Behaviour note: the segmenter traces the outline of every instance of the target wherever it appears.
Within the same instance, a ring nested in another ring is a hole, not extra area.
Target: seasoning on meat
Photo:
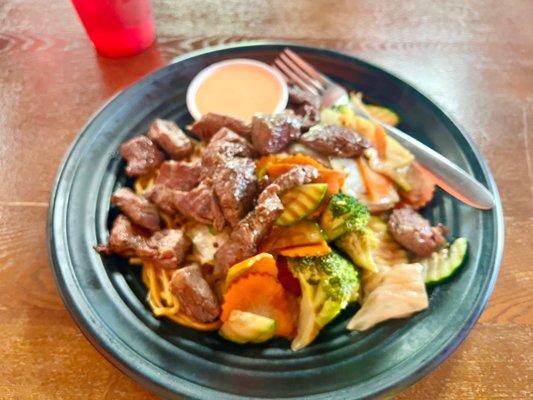
[[[136,254],[144,260],[151,262],[157,267],[171,269],[178,268],[183,262],[192,244],[189,238],[179,229],[164,229],[153,234],[147,241],[148,251],[143,247],[137,249]]]
[[[189,156],[193,151],[193,144],[189,137],[177,126],[175,122],[161,119],[156,119],[151,125],[148,132],[148,137],[156,143],[168,154],[175,159],[180,159]]]
[[[158,212],[156,206],[148,201],[145,197],[137,196],[130,188],[121,188],[114,192],[111,198],[111,202],[119,207],[120,210],[136,224],[151,231],[155,231],[160,229],[160,222]]]
[[[152,262],[157,267],[174,269],[178,267],[184,260],[191,247],[191,241],[180,229],[166,229],[155,232],[152,236],[148,237],[148,232],[137,226],[133,225],[129,219],[121,214],[115,219],[107,245],[98,245],[95,250],[105,254],[110,254],[115,253],[125,257],[139,257],[146,261]]]
[[[394,239],[404,247],[419,256],[427,256],[444,245],[447,242],[445,237],[448,232],[447,228],[440,223],[435,227],[431,227],[428,220],[424,218],[418,213],[412,209],[407,208],[397,209],[391,213],[388,224],[389,229]]]
[[[225,163],[229,160],[235,157],[239,157],[250,158],[254,156],[256,152],[248,141],[227,128],[221,128],[212,138],[212,139],[205,149],[202,158],[202,166],[204,169],[205,176],[212,177],[217,168]]]
[[[222,278],[226,273],[229,267],[236,263],[256,254],[258,245],[270,231],[277,218],[282,214],[284,208],[279,197],[283,192],[295,186],[310,182],[318,177],[318,169],[308,166],[296,166],[276,179],[259,195],[256,207],[250,212],[236,226],[230,235],[229,239],[219,248],[215,255],[215,265],[214,274],[215,278]]]
[[[365,149],[370,147],[370,143],[353,130],[346,127],[335,125],[315,125],[307,132],[300,137],[299,142],[316,151],[326,156],[347,157],[356,157],[361,155]]]
[[[250,137],[251,126],[240,119],[214,113],[208,113],[204,115],[200,119],[187,128],[204,142],[209,142],[218,131],[223,128],[227,128],[232,131],[243,137],[248,138]]]
[[[207,323],[216,319],[220,313],[220,308],[215,295],[202,275],[198,264],[193,263],[177,270],[172,277],[170,284],[170,290],[179,299],[180,308],[190,317],[198,321]]]
[[[300,117],[296,116],[291,110],[286,110],[285,112],[271,115],[263,114],[258,114],[253,117],[252,124],[251,138],[254,146],[260,154],[265,155],[280,152],[299,137],[301,133],[300,130],[302,121]]]
[[[255,173],[255,164],[252,159],[236,157],[228,161],[219,167],[215,172],[213,182],[214,189],[219,201],[223,213],[225,218],[231,226],[235,226],[252,208],[258,189],[257,179]]]
[[[114,253],[126,257],[131,257],[136,256],[139,249],[147,255],[153,256],[156,253],[147,246],[147,238],[148,232],[141,229],[133,225],[129,219],[120,213],[114,220],[107,245],[99,245],[94,248],[99,252],[109,255]]]
[[[130,176],[139,176],[151,172],[157,168],[165,159],[164,155],[148,137],[144,136],[138,136],[122,144],[120,148],[120,152],[123,158],[127,161],[127,165],[125,169],[126,174]]]
[[[182,161],[169,160],[162,163],[158,170],[158,173],[154,181],[155,184],[161,184],[171,189],[186,191],[191,190],[199,184],[202,172],[202,167],[200,163],[189,163]]]
[[[172,189],[167,186],[163,184],[156,184],[146,191],[142,194],[151,202],[157,206],[160,210],[170,215],[174,214],[178,211],[175,205],[175,200],[176,190]],[[182,193],[182,191],[177,191],[178,193]]]
[[[298,85],[289,85],[289,103],[294,106],[298,106],[307,104],[316,108],[320,108],[321,102],[320,96],[312,93],[306,90],[301,89]]]
[[[309,128],[320,122],[320,109],[321,101],[320,96],[311,93],[295,85],[291,85],[289,88],[289,104],[296,114],[302,117],[302,122],[301,131],[305,132],[309,130]]]
[[[226,222],[215,195],[210,179],[204,179],[199,186],[188,192],[174,191],[174,207],[185,216],[193,219],[199,222],[213,225],[217,231],[222,231]]]

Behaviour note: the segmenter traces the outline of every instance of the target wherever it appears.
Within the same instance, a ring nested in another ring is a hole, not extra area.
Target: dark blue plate
[[[430,291],[430,308],[410,319],[387,322],[366,333],[349,333],[344,328],[355,309],[348,309],[324,330],[312,345],[296,353],[290,351],[288,342],[280,340],[261,345],[237,346],[222,339],[215,333],[201,333],[152,316],[145,300],[146,291],[141,282],[138,270],[118,258],[102,258],[91,248],[94,244],[106,241],[109,223],[109,199],[114,188],[126,182],[118,150],[120,144],[130,137],[145,133],[151,121],[157,117],[173,119],[183,126],[190,121],[185,104],[185,93],[190,80],[204,67],[224,59],[240,57],[254,58],[270,63],[286,45],[282,44],[253,43],[203,50],[183,56],[117,95],[91,118],[70,149],[57,175],[49,216],[49,252],[56,280],[64,302],[83,332],[99,351],[119,368],[152,391],[166,398],[188,397],[201,399],[228,398],[281,398],[304,397],[308,399],[342,398],[351,399],[389,394],[411,384],[432,370],[456,349],[477,320],[492,290],[498,272],[503,246],[503,221],[501,204],[494,181],[485,163],[469,137],[436,105],[414,88],[395,76],[359,59],[328,50],[298,46],[290,46],[324,72],[348,88],[363,91],[369,100],[393,108],[401,115],[403,129],[434,148],[470,173],[490,189],[496,199],[496,208],[491,211],[474,210],[440,191],[425,212],[428,217],[449,226],[454,235],[467,237],[470,242],[470,254],[466,265],[452,280]]]

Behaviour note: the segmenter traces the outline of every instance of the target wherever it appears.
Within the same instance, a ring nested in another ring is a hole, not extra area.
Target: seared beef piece
[[[192,218],[199,222],[213,225],[217,231],[221,231],[224,227],[225,223],[225,219],[219,205],[212,186],[212,182],[208,179],[204,179],[199,186],[188,192],[174,191],[174,207],[185,216]]]
[[[121,188],[114,192],[111,198],[111,202],[119,207],[122,212],[131,219],[132,222],[151,231],[155,231],[160,229],[160,223],[157,208],[145,198],[138,196],[129,188]]]
[[[158,267],[172,269],[178,268],[184,260],[192,244],[189,238],[179,229],[165,229],[154,233],[147,241],[148,250],[142,247],[136,250],[136,254],[144,260],[152,263]]]
[[[307,91],[302,89],[296,85],[289,85],[289,103],[294,106],[298,106],[306,104],[312,106],[317,109],[320,108],[321,102],[320,96],[311,93]]]
[[[389,229],[394,239],[404,247],[419,256],[427,256],[444,245],[447,242],[445,236],[448,232],[446,227],[439,223],[436,227],[431,227],[428,220],[424,218],[418,213],[410,208],[395,209],[390,216],[388,224]]]
[[[284,174],[279,177],[260,194],[256,207],[250,212],[236,226],[230,235],[229,239],[219,248],[215,254],[215,265],[214,274],[215,278],[220,279],[224,277],[227,272],[228,268],[236,263],[256,254],[258,245],[270,231],[277,218],[282,214],[284,208],[279,196],[283,192],[295,186],[310,182],[318,177],[318,171],[316,168],[307,166],[296,166]]]
[[[301,131],[306,132],[313,126],[320,122],[320,111],[319,109],[307,104],[304,104],[296,109],[296,114],[302,117],[302,122]]]
[[[165,158],[163,154],[150,139],[144,136],[138,136],[122,144],[120,150],[122,157],[127,161],[127,165],[125,169],[126,174],[130,176],[139,176],[150,172],[154,170],[163,162]]]
[[[180,308],[190,317],[197,321],[207,323],[215,320],[220,315],[220,308],[217,299],[206,280],[203,278],[198,264],[191,264],[176,271],[173,275],[170,284],[170,290],[178,299],[180,304]]]
[[[192,142],[188,136],[172,121],[157,119],[151,124],[147,136],[156,143],[168,154],[175,159],[179,159],[189,156],[193,151],[193,146]]]
[[[231,226],[235,226],[252,208],[258,190],[257,179],[255,175],[255,164],[253,160],[249,158],[233,158],[222,165],[215,172],[213,180],[214,189],[219,201],[224,216]]]
[[[158,174],[154,182],[156,184],[162,184],[169,188],[178,190],[187,191],[192,189],[199,184],[202,171],[202,167],[200,163],[193,163],[179,162],[172,160],[163,162],[158,170]]]
[[[263,201],[256,206],[245,218],[240,221],[232,232],[228,240],[219,248],[215,254],[215,263],[214,276],[218,279],[222,279],[226,274],[229,267],[239,262],[256,254],[258,245],[269,232],[276,219],[280,216],[283,211],[283,206],[278,196],[273,192],[269,190],[268,195],[263,196]]]
[[[109,239],[109,243],[106,245],[99,245],[94,248],[99,252],[109,255],[113,253],[126,257],[131,257],[136,256],[139,250],[145,254],[151,256],[156,253],[147,244],[147,236],[148,232],[141,229],[133,225],[129,219],[121,214],[114,220]]]
[[[178,211],[174,203],[175,199],[176,191],[163,184],[155,184],[152,188],[148,189],[143,195],[151,202],[157,206],[160,210],[168,214],[172,215]],[[180,190],[178,193],[182,193]]]
[[[366,148],[370,147],[370,143],[356,132],[349,128],[336,125],[317,125],[312,127],[309,131],[301,136],[299,141],[308,147],[326,156],[347,157],[351,157],[360,156]]]
[[[202,166],[204,169],[205,176],[212,177],[217,168],[224,164],[231,159],[237,157],[251,158],[256,154],[252,146],[247,140],[226,128],[222,128],[215,134],[203,153],[202,160]]]
[[[177,268],[184,260],[191,246],[191,241],[181,230],[175,229],[166,229],[156,232],[150,237],[148,237],[148,232],[139,227],[132,224],[130,220],[123,215],[119,215],[115,220],[111,230],[108,244],[96,246],[96,250],[105,254],[110,254],[115,253],[125,257],[139,257],[146,261],[152,262],[155,266],[163,268]]]
[[[194,122],[188,129],[205,142],[209,142],[214,135],[222,128],[227,128],[245,138],[249,138],[251,129],[250,125],[239,119],[228,116],[213,113],[209,113],[202,116],[200,120]]]
[[[314,167],[302,165],[297,165],[285,173],[281,175],[272,182],[267,188],[275,189],[277,194],[280,194],[287,190],[300,185],[311,182],[317,178],[319,174],[319,170]],[[261,196],[263,196],[266,189],[260,195],[258,201],[261,202]]]
[[[286,147],[300,136],[301,118],[297,116],[290,110],[286,110],[285,112],[271,115],[261,114],[255,115],[252,120],[252,127],[251,138],[254,146],[260,154],[265,155],[279,152]]]
[[[269,175],[265,174],[258,182],[259,192],[262,192],[272,181]]]
[[[294,109],[296,114],[302,117],[302,124],[301,129],[304,133],[312,126],[320,122],[320,109],[321,101],[320,96],[311,94],[311,93],[302,89],[295,85],[291,85],[289,88],[289,103],[291,108]]]

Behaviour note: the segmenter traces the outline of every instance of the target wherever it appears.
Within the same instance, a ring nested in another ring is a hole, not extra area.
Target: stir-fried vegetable
[[[264,252],[276,252],[276,251],[288,248],[310,245],[320,243],[323,241],[323,235],[321,229],[317,223],[305,220],[304,220],[290,226],[274,226],[270,234],[260,247]]]
[[[375,272],[377,269],[373,254],[379,243],[372,230],[366,227],[363,230],[346,233],[335,240],[335,245],[341,250],[348,255],[355,264],[360,267],[370,271]]]
[[[328,240],[333,240],[347,232],[361,231],[367,226],[370,215],[368,208],[353,197],[345,194],[339,193],[332,197],[327,207],[323,213],[320,222],[321,226],[324,230]]]
[[[306,346],[312,342],[322,328],[339,314],[349,303],[357,300],[359,292],[359,281],[358,274],[353,264],[335,252],[322,257],[309,257],[289,259],[289,268],[298,279],[302,290],[302,296],[300,300],[300,309],[297,334],[292,343],[291,348],[296,351]]]
[[[253,343],[260,343],[270,339],[275,335],[276,329],[276,321],[270,318],[248,312],[237,310],[232,310],[228,319],[221,327],[219,331],[220,335],[228,340],[241,344],[250,342]]]
[[[301,246],[289,248],[284,249],[279,251],[279,254],[288,257],[310,257],[323,256],[328,254],[332,251],[327,242],[324,239],[322,242],[315,244]]]
[[[282,195],[281,200],[285,208],[283,212],[276,221],[276,225],[289,226],[305,218],[318,208],[322,202],[326,194],[328,187],[325,183],[312,183],[294,187]]]
[[[294,328],[292,315],[290,305],[284,289],[277,279],[270,275],[259,273],[250,273],[234,282],[228,289],[224,296],[224,301],[222,305],[222,312],[220,318],[222,322],[228,321],[233,310],[239,310],[248,312],[272,319],[276,322],[276,335],[288,338],[292,337]]]
[[[455,240],[451,245],[433,253],[428,257],[419,261],[424,268],[423,272],[424,280],[427,285],[432,285],[440,283],[452,277],[463,263],[467,253],[468,243],[466,239],[461,237]]]
[[[228,271],[225,282],[225,289],[229,288],[230,285],[239,278],[244,276],[249,273],[261,273],[277,277],[277,268],[275,260],[271,254],[263,252],[240,262],[232,266]]]

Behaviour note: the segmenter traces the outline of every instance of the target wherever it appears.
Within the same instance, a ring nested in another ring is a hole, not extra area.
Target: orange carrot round
[[[294,329],[293,320],[288,299],[283,287],[275,277],[266,274],[250,273],[234,282],[230,287],[224,296],[221,318],[223,322],[227,321],[230,315],[232,310],[239,310],[249,312],[270,318],[276,320],[276,335],[288,338],[292,337]]]

